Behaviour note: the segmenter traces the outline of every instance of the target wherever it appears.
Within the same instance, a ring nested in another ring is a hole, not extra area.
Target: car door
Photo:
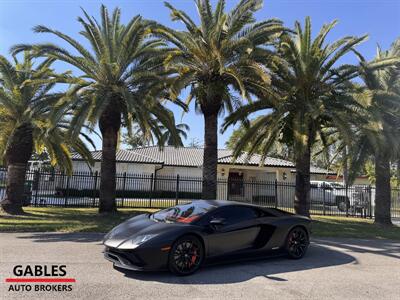
[[[208,238],[208,252],[210,256],[221,255],[238,251],[253,247],[256,239],[260,231],[260,223],[258,219],[258,214],[257,210],[251,207],[241,206],[227,206],[219,209],[211,215],[209,221],[213,219],[219,219],[223,220],[223,224],[213,228],[211,228],[212,232]]]

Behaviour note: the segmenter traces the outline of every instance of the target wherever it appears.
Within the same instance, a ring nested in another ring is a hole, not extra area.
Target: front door
[[[228,182],[228,195],[237,196],[242,196],[244,195],[243,180],[243,173],[235,172],[231,172],[229,173]]]

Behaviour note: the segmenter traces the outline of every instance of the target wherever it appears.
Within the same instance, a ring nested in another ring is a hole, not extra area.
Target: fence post
[[[229,175],[226,181],[227,185],[226,184],[227,188],[227,199],[229,202],[230,198],[230,185],[231,179],[229,177]]]
[[[255,193],[254,189],[255,189],[254,179],[252,176],[251,181],[252,182],[249,182],[251,193],[250,191],[251,199],[252,204],[254,201],[254,199],[258,199],[256,194]]]
[[[349,197],[348,196],[348,184],[346,181],[345,190],[345,194],[346,198],[345,196],[346,213],[346,217],[350,216],[349,215],[349,204],[347,204],[351,201],[348,201]]]
[[[96,196],[97,192],[97,187],[98,175],[98,171],[95,171],[94,177],[94,181],[93,196],[93,200],[92,207],[95,207]]]
[[[180,177],[178,173],[177,175],[176,182],[176,198],[175,205],[178,205],[179,191],[179,181]]]
[[[70,176],[67,176],[67,183],[65,195],[65,199],[64,206],[66,207],[68,204],[69,188],[70,182]]]
[[[368,187],[368,191],[369,207],[369,218],[372,218],[372,188],[370,184]]]
[[[37,206],[38,195],[40,184],[40,173],[39,171],[35,171],[35,175],[38,175],[33,177],[36,179],[37,177],[37,184],[35,192],[35,195],[34,206]]]
[[[276,178],[274,183],[275,199],[275,208],[279,207],[278,206],[278,182]]]
[[[250,190],[250,203],[253,204],[254,200],[258,201],[257,198],[255,200],[254,196],[254,182],[253,177],[250,182],[248,182],[250,188],[246,188],[249,190]],[[243,186],[247,183],[243,182]],[[245,199],[246,201],[246,197],[245,195]]]
[[[326,194],[325,190],[326,190],[325,182],[324,181],[322,186],[323,190],[323,215],[326,215],[326,207],[325,209],[326,201]]]
[[[152,198],[154,181],[154,175],[155,174],[151,173],[150,182],[151,183],[150,187],[150,191],[149,206],[151,209],[152,205]]]
[[[225,193],[225,200],[229,200],[228,197],[228,182],[226,178],[223,178],[222,181],[223,187],[224,185]]]
[[[127,175],[125,171],[123,174],[123,182],[122,197],[121,207],[123,208],[124,206],[125,195],[126,181],[126,177]]]

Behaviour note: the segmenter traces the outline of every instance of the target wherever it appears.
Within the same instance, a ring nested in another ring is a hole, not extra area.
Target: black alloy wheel
[[[201,242],[198,238],[194,236],[189,235],[182,237],[175,242],[171,250],[169,257],[169,267],[170,271],[178,275],[189,275],[193,273],[199,269],[203,261],[204,257],[204,251],[203,246]]]
[[[299,259],[302,258],[305,254],[308,248],[309,244],[309,240],[307,232],[302,228],[300,227],[296,227],[290,231],[287,237],[286,246],[286,248],[289,258],[295,259]]]

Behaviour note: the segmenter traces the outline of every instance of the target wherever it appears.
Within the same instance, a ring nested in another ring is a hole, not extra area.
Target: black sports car
[[[234,259],[246,257],[254,257],[286,253],[290,258],[297,259],[303,257],[307,250],[309,243],[311,219],[275,209],[230,201],[211,200],[213,201],[197,200],[190,203],[176,206],[159,211],[153,214],[143,214],[132,218],[112,229],[104,238],[103,242],[106,247],[104,253],[105,258],[113,262],[116,267],[133,270],[153,270],[168,269],[177,275],[187,275],[196,271],[204,263],[224,259]]]

